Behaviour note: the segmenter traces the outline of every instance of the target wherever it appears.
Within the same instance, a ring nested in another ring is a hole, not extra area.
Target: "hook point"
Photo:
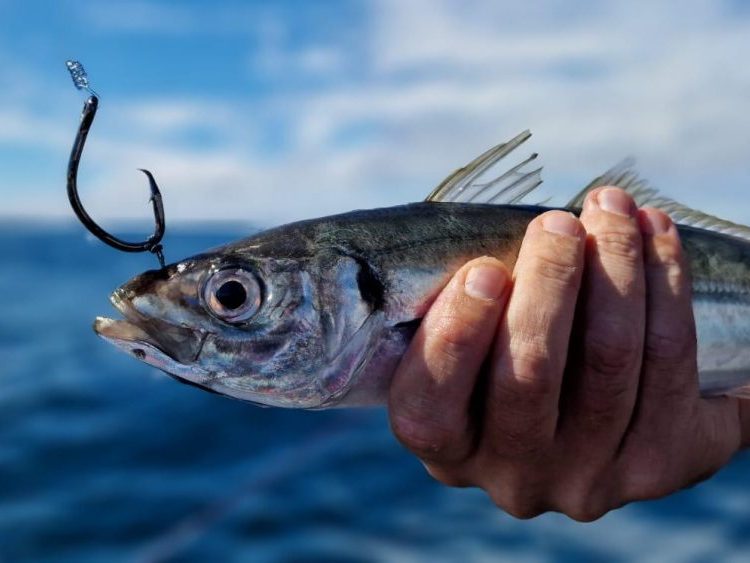
[[[154,197],[160,197],[161,195],[160,191],[156,182],[151,172],[146,169],[138,168],[138,170],[142,172],[148,177],[151,194],[151,197],[149,201],[153,201]]]

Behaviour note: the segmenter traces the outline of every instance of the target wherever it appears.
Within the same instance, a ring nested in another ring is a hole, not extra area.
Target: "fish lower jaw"
[[[109,298],[114,308],[125,318],[117,319],[100,316],[95,319],[93,327],[95,332],[106,341],[122,351],[143,362],[190,383],[201,384],[210,379],[210,374],[195,363],[205,340],[205,334],[199,334],[184,327],[180,327],[159,319],[150,318],[137,309],[124,293],[119,288]]]
[[[100,316],[95,319],[93,327],[96,333],[101,337],[133,342],[144,342],[151,343],[149,335],[138,326],[127,320],[119,320]]]
[[[181,364],[191,364],[196,361],[200,353],[207,334],[204,330],[192,328],[185,324],[177,324],[170,319],[152,315],[135,303],[131,295],[121,288],[117,288],[110,296],[110,300],[115,309],[123,316],[124,320],[115,320],[104,317],[97,318],[94,327],[95,331],[101,335],[128,341],[140,341],[160,350],[165,355],[169,356],[174,361]]]
[[[133,356],[137,359],[158,367],[157,362],[151,360],[161,357],[169,357],[146,332],[138,326],[127,320],[121,320],[104,317],[96,317],[93,327],[95,332],[106,341],[112,344],[119,349]],[[161,360],[158,364],[164,364]]]
[[[94,330],[103,339],[129,355],[170,375],[192,384],[205,385],[207,381],[211,379],[211,374],[193,365],[182,364],[163,351],[155,341],[144,331],[136,325],[126,320],[118,320],[105,317],[97,317],[94,323]]]

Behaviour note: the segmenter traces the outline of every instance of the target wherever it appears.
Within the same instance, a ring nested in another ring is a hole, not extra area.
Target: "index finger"
[[[470,415],[470,404],[481,366],[489,351],[507,297],[510,277],[502,263],[487,256],[472,261],[458,271],[430,308],[394,375],[390,390],[389,411],[393,432],[402,443],[426,462],[457,462],[469,455],[473,442],[473,421]]]
[[[577,217],[562,211],[550,211],[530,222],[514,271],[515,279],[506,315],[501,325],[496,344],[495,359],[488,391],[486,438],[494,453],[516,457],[532,454],[552,441],[556,430],[561,381],[567,358],[568,346],[583,269],[585,232]]]

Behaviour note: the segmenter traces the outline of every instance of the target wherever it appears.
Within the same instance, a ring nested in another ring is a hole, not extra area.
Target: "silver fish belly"
[[[743,387],[749,384],[750,361],[750,243],[734,237],[702,230],[681,228],[680,237],[690,262],[693,281],[693,307],[696,324],[698,347],[698,362],[701,390],[704,395],[731,394],[745,396],[749,391]]]

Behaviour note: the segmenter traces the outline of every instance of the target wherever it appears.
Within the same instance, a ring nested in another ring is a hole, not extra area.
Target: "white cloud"
[[[278,90],[266,97],[235,101],[183,97],[179,100],[138,99],[122,108],[92,138],[83,166],[90,174],[87,197],[97,215],[140,217],[145,210],[133,167],[151,167],[162,183],[170,219],[238,219],[265,224],[355,208],[417,201],[443,176],[489,146],[530,127],[535,133],[534,144],[546,166],[547,193],[569,193],[624,156],[636,155],[647,175],[672,195],[709,210],[750,222],[750,206],[737,206],[742,196],[737,182],[750,180],[746,157],[750,152],[750,114],[746,109],[750,80],[750,19],[729,19],[719,2],[691,0],[679,6],[663,2],[581,2],[570,15],[571,3],[551,0],[529,4],[514,3],[387,0],[372,3],[355,52],[334,34],[326,44],[287,41],[288,30],[272,16],[255,22],[262,45],[252,58],[254,72],[262,70],[281,79],[300,74],[325,80]],[[0,112],[0,140],[31,142],[38,131],[43,143],[63,144],[58,120],[45,121],[30,112]],[[197,129],[210,131],[215,139],[211,146],[191,150],[174,138]],[[270,157],[264,140],[271,133],[283,137],[282,147]],[[367,132],[350,143],[348,135],[360,129]]]
[[[248,119],[242,116],[240,106],[223,103],[219,100],[181,99],[168,99],[152,98],[118,105],[116,115],[109,117],[111,133],[115,134],[127,132],[128,137],[134,140],[141,138],[174,136],[188,133],[195,130],[210,130],[221,136],[230,137],[239,127],[251,125]]]
[[[72,142],[69,131],[64,130],[60,123],[46,118],[37,116],[27,111],[21,110],[7,109],[0,109],[0,143],[6,142],[16,147],[20,145],[44,149],[58,149]]]
[[[257,32],[257,22],[267,20],[272,11],[268,6],[254,4],[207,2],[204,5],[172,2],[161,0],[108,0],[85,3],[75,7],[87,26],[95,31],[107,33],[173,36],[199,35],[224,37],[228,34],[244,34]]]
[[[348,57],[343,45],[314,43],[300,45],[295,40],[293,31],[289,27],[279,16],[270,12],[264,12],[254,19],[255,37],[259,43],[249,56],[250,73],[254,75],[261,74],[271,78],[299,78],[299,74],[316,77],[329,76],[335,73],[345,73],[348,69]]]
[[[303,50],[297,58],[300,68],[309,73],[314,74],[328,74],[343,70],[345,63],[345,57],[342,52],[338,49],[330,47],[317,46]]]
[[[199,29],[201,21],[197,14],[186,7],[172,4],[135,0],[119,0],[107,2],[95,2],[87,4],[81,13],[90,25],[97,29],[110,32],[171,33],[183,34]]]

